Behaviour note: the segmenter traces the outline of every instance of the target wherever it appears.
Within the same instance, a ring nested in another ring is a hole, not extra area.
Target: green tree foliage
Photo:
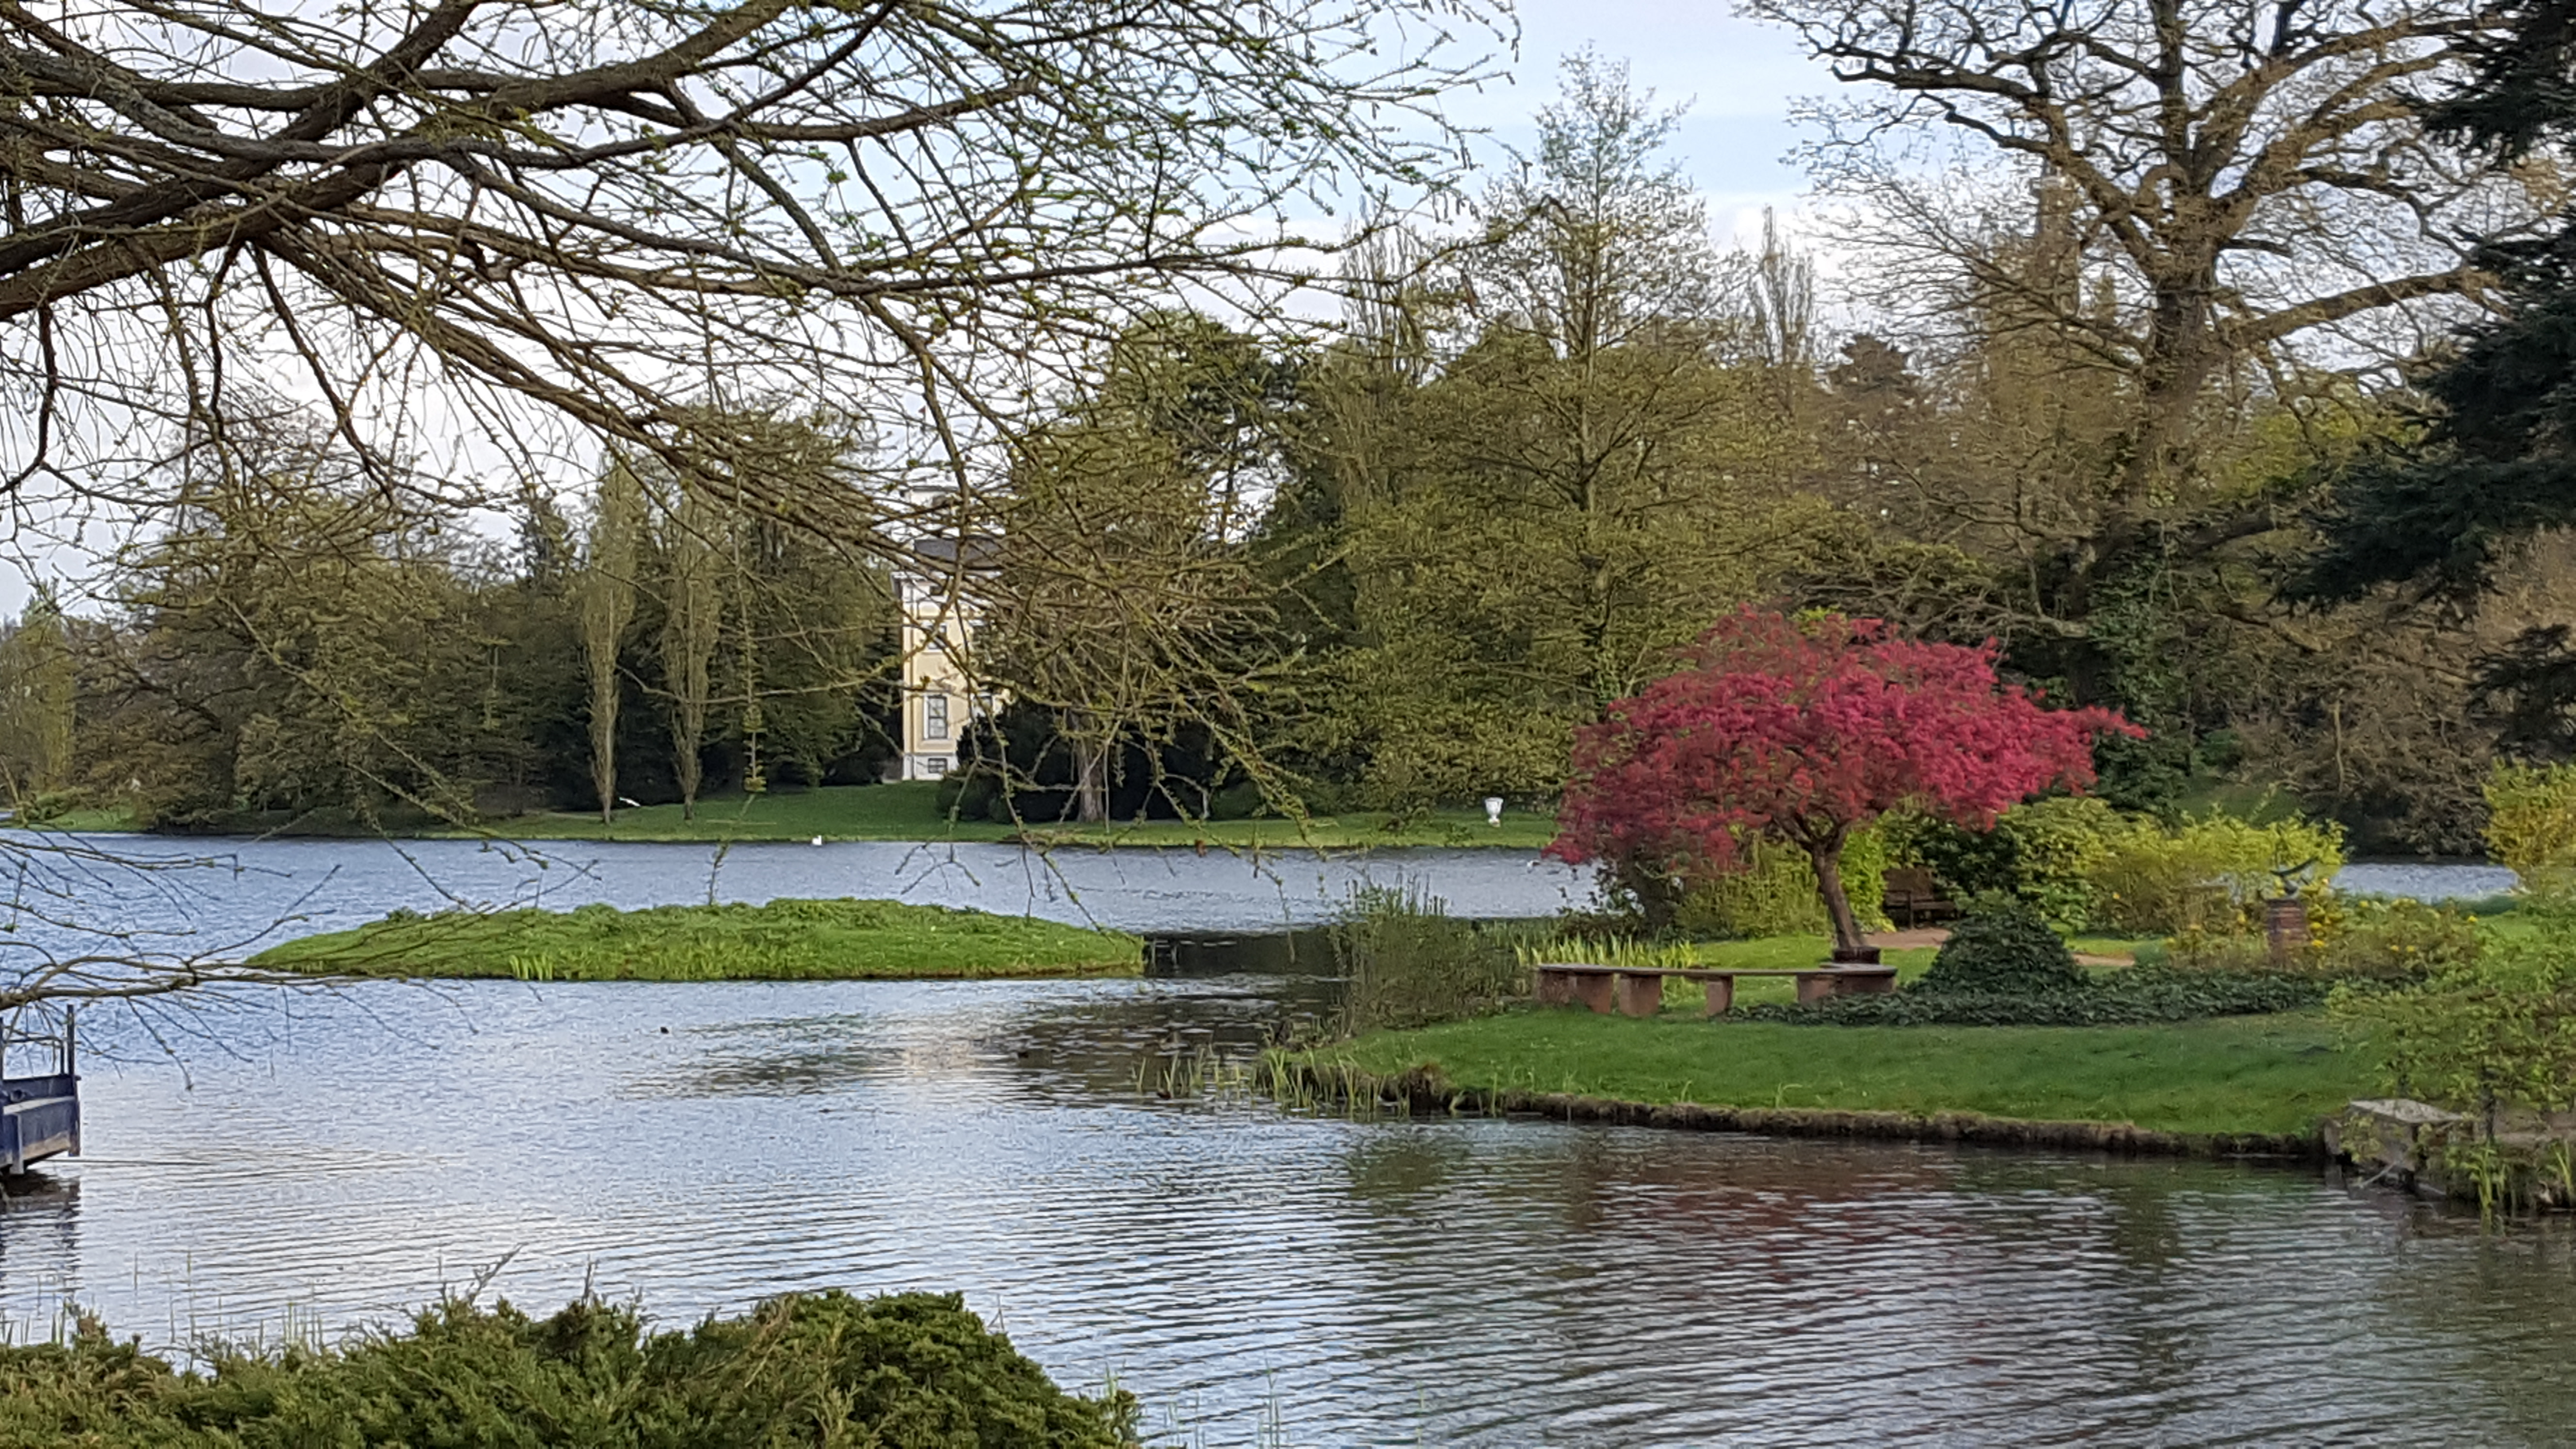
[[[663,625],[659,643],[663,688],[670,703],[671,751],[684,817],[693,819],[703,773],[703,756],[712,691],[711,670],[721,625],[720,550],[735,521],[726,505],[708,496],[712,486],[701,479],[682,479],[661,519]]]
[[[77,672],[66,622],[51,593],[41,592],[18,619],[0,626],[0,788],[5,788],[13,810],[23,815],[35,807],[40,798],[68,786],[73,765]]]
[[[461,554],[449,540],[423,528],[311,438],[274,431],[244,468],[189,489],[170,529],[140,553],[122,580],[123,621],[98,668],[108,683],[92,759],[151,822],[173,828],[216,827],[241,811],[346,812],[370,821],[391,805],[449,820],[470,817],[474,782],[485,774],[495,737],[482,727],[490,661]]]
[[[2433,410],[2429,428],[2417,446],[2375,457],[2343,479],[2324,525],[2329,540],[2299,582],[2310,597],[2351,597],[2378,583],[2426,578],[2454,591],[2473,590],[2497,563],[2499,544],[2537,529],[2576,525],[2576,457],[2568,442],[2576,416],[2576,212],[2568,212],[2552,236],[2493,240],[2477,257],[2497,278],[2501,315],[2468,326],[2456,351],[2421,380]],[[2514,168],[2539,149],[2555,149],[2561,166],[2576,155],[2576,9],[2561,0],[2519,0],[2490,12],[2502,25],[2467,48],[2477,73],[2434,112],[2435,126],[2486,152],[2499,169]]]
[[[636,734],[671,736],[676,692],[648,688],[667,629],[670,523],[633,469],[604,468],[585,559],[550,502],[528,502],[515,549],[428,522],[322,436],[274,421],[251,428],[239,465],[190,483],[175,525],[130,556],[118,576],[119,617],[73,631],[83,727],[75,759],[93,797],[132,803],[146,823],[178,830],[321,824],[460,824],[540,806],[592,806],[624,793],[663,801],[680,794],[676,752],[649,748]],[[796,526],[700,504],[696,590],[709,636],[738,644],[728,659],[707,642],[696,701],[701,774],[738,784],[748,771],[742,724],[758,719],[768,769],[798,783],[872,777],[881,748],[893,619],[882,573]]]
[[[1295,399],[1295,360],[1186,313],[1144,318],[1109,347],[1098,386],[1051,424],[1019,441],[995,537],[971,541],[975,578],[957,584],[989,614],[988,635],[966,663],[979,680],[1006,687],[1020,705],[1052,714],[1057,744],[987,751],[983,767],[1005,772],[1000,799],[1006,804],[1064,782],[1015,774],[1025,756],[1069,759],[1075,818],[1107,819],[1113,797],[1203,814],[1208,779],[1164,777],[1162,764],[1176,753],[1224,759],[1267,778],[1270,770],[1259,736],[1263,694],[1288,686],[1274,592],[1252,542],[1263,502],[1276,491],[1283,415]]]
[[[588,688],[588,727],[591,779],[603,823],[613,821],[617,798],[616,733],[623,686],[618,663],[635,606],[639,533],[645,524],[643,494],[630,466],[613,459],[596,490],[578,591],[578,626]]]
[[[1624,68],[1580,55],[1566,62],[1562,99],[1541,112],[1535,151],[1480,200],[1481,233],[1459,246],[1446,288],[1449,344],[1430,360],[1392,343],[1334,359],[1315,384],[1348,570],[1354,640],[1334,672],[1338,753],[1364,758],[1369,786],[1392,805],[1489,793],[1545,798],[1561,783],[1571,731],[1670,666],[1670,656],[1729,608],[1766,591],[1807,554],[1827,510],[1781,491],[1799,446],[1764,347],[1801,347],[1806,321],[1777,314],[1800,297],[1794,262],[1776,257],[1769,290],[1711,245],[1704,208],[1663,155],[1677,120],[1628,87]]]

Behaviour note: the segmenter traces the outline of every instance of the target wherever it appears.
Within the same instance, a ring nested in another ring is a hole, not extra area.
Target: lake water
[[[63,929],[76,923],[115,933],[114,947],[168,956],[234,959],[288,936],[361,924],[392,910],[533,905],[562,909],[597,901],[625,908],[713,900],[757,902],[779,897],[887,897],[1151,932],[1277,930],[1324,920],[1363,883],[1429,892],[1462,917],[1542,916],[1591,901],[1592,874],[1510,850],[1413,849],[1320,856],[1305,852],[1062,849],[1042,854],[1010,846],[888,843],[766,844],[730,847],[564,842],[517,846],[464,841],[183,841],[118,835],[71,842],[73,851],[0,858],[16,876],[18,907],[0,940],[0,973],[37,953],[100,950],[102,941]],[[2401,862],[2353,864],[2339,878],[2351,890],[2439,899],[2491,897],[2512,887],[2511,872],[2478,864]],[[7,833],[0,844],[50,838]]]
[[[590,1286],[675,1324],[791,1288],[957,1289],[1067,1385],[1129,1387],[1173,1442],[1254,1445],[2173,1444],[2561,1444],[2576,1416],[2576,1243],[2562,1222],[2483,1232],[2474,1219],[2295,1169],[1607,1129],[1528,1120],[1357,1120],[1293,1115],[1255,1102],[1164,1101],[1137,1089],[1137,1064],[1174,1051],[1246,1051],[1267,1025],[1316,1005],[1326,982],[1295,971],[1104,982],[401,986],[227,1000],[176,1063],[146,1060],[128,1026],[123,1063],[90,1066],[88,1156],[15,1181],[0,1220],[0,1320],[39,1335],[74,1301],[156,1345],[379,1325],[465,1284],[546,1309]]]
[[[72,1302],[157,1345],[376,1326],[467,1284],[545,1310],[590,1286],[676,1324],[792,1288],[956,1289],[1070,1387],[1127,1386],[1170,1442],[1212,1445],[2213,1444],[2563,1444],[2576,1413],[2576,1238],[2562,1222],[2500,1229],[2309,1170],[1606,1129],[1529,1120],[1340,1120],[1244,1102],[1164,1101],[1138,1088],[1138,1065],[1204,1049],[1236,1055],[1329,997],[1318,961],[1273,951],[1268,968],[1101,982],[369,985],[339,992],[224,994],[193,1011],[88,1019],[87,1156],[11,1182],[0,1216],[0,1323],[41,1335]],[[399,905],[896,894],[1155,930],[1241,931],[1319,918],[1357,878],[1438,890],[1465,914],[1541,915],[1580,890],[1578,877],[1513,856],[1413,851],[1364,863],[1076,852],[1034,864],[1015,851],[897,847],[562,847],[544,861],[452,841],[417,848],[301,842],[233,848],[230,863],[143,878],[62,864],[56,903],[90,924],[120,923],[173,950],[355,922]],[[11,940],[31,943],[52,928],[26,915]]]

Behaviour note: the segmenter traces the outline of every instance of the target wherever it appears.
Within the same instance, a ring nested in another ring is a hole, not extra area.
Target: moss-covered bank
[[[2300,1013],[2121,1027],[1823,1027],[1663,1018],[1640,1020],[1558,1010],[1524,1010],[1414,1030],[1373,1033],[1306,1056],[1305,1065],[1328,1081],[1337,1072],[1417,1106],[1540,1112],[1574,1118],[1808,1135],[1881,1136],[2181,1152],[2315,1151],[2320,1121],[2372,1089],[2368,1068],[2341,1049],[2321,1015]]]
[[[365,927],[286,941],[252,959],[256,966],[313,973],[440,978],[510,978],[552,981],[689,981],[1117,976],[1142,974],[1142,943],[1128,934],[970,910],[878,900],[783,900],[758,905],[671,906],[627,912],[596,904],[565,912],[523,910],[489,913],[395,914]]]

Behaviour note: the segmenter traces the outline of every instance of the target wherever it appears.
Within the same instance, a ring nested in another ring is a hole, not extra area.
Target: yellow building
[[[959,738],[968,723],[995,708],[995,694],[977,688],[969,663],[981,617],[974,595],[975,574],[984,551],[970,544],[962,556],[956,540],[927,538],[913,546],[918,568],[896,573],[895,586],[902,622],[903,719],[901,754],[888,773],[893,779],[936,780],[956,768]]]

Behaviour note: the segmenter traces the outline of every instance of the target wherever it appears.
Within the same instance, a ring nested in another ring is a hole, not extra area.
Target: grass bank
[[[1684,1104],[1745,1109],[1896,1113],[1920,1116],[1955,1113],[2051,1122],[2127,1123],[2157,1133],[2305,1135],[2327,1114],[2373,1091],[2367,1067],[2337,1047],[2326,1021],[2314,1014],[2219,1018],[2143,1027],[1823,1027],[1665,1017],[1641,1020],[1564,1010],[1531,1010],[1413,1030],[1372,1033],[1309,1056],[1319,1068],[1347,1065],[1380,1078],[1424,1070],[1465,1091],[1542,1093],[1656,1106]]]
[[[653,980],[658,981],[970,978],[1141,975],[1141,941],[1127,934],[969,910],[875,900],[774,900],[764,905],[671,906],[624,912],[599,904],[564,912],[525,910],[491,913],[398,914],[356,929],[311,936],[280,944],[254,957],[252,965],[313,973],[434,978],[510,978],[553,981]]]
[[[1452,808],[1400,819],[1378,812],[1353,812],[1296,822],[1280,819],[1197,822],[1165,821],[1114,823],[1099,826],[1029,825],[950,819],[939,809],[933,782],[901,782],[702,799],[695,820],[684,819],[677,804],[620,809],[613,824],[603,824],[595,814],[552,812],[494,818],[471,832],[424,822],[394,821],[372,828],[342,813],[244,817],[239,833],[337,836],[482,837],[653,842],[804,842],[812,839],[1005,843],[1026,840],[1048,845],[1280,850],[1409,847],[1485,847],[1537,851],[1554,838],[1553,816],[1521,809],[1508,810],[1500,827],[1489,825],[1480,809]],[[134,829],[131,814],[122,811],[86,810],[59,817],[44,827],[51,830],[112,831]]]

